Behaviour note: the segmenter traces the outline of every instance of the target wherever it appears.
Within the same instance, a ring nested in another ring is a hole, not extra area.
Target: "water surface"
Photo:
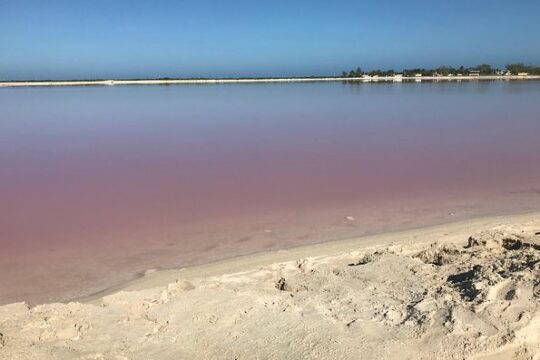
[[[85,294],[130,278],[135,272],[154,267],[173,267],[204,262],[237,254],[429,224],[480,215],[540,209],[540,82],[499,82],[384,84],[340,83],[20,88],[0,88],[0,302],[58,299]]]

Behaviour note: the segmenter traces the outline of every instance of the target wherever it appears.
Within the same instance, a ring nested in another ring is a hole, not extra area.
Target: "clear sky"
[[[474,65],[485,62],[499,67],[512,61],[540,65],[540,0],[501,1],[497,0],[379,0],[375,1],[333,0],[274,0],[270,1],[240,0],[130,0],[0,0],[0,79],[36,79],[222,76],[259,76],[333,74],[359,66],[365,69],[383,68],[428,67],[443,65]]]

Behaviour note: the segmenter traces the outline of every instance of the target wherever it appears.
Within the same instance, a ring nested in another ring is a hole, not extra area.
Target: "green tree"
[[[481,75],[491,75],[495,73],[495,72],[491,66],[492,65],[486,64],[481,64],[477,66],[476,66],[475,70],[479,71]]]
[[[532,75],[540,75],[540,67],[536,66],[532,66],[526,65],[522,63],[517,63],[513,64],[510,64],[506,65],[506,69],[515,75],[519,73],[528,73]]]

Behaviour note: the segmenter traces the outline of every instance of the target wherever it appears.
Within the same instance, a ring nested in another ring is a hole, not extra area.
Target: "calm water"
[[[45,88],[0,89],[0,303],[24,299],[44,300],[85,294],[127,279],[137,271],[153,267],[182,266],[242,253],[446,221],[478,215],[540,209],[540,82],[480,82],[476,83],[350,84],[337,83]]]

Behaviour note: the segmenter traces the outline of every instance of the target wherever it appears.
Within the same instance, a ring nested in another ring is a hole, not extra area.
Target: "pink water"
[[[480,215],[540,210],[540,82],[431,83],[413,84],[346,84],[338,83],[121,87],[97,87],[0,89],[0,303],[24,300],[45,301],[85,295],[125,280],[148,268],[178,267],[245,253],[443,222]]]

